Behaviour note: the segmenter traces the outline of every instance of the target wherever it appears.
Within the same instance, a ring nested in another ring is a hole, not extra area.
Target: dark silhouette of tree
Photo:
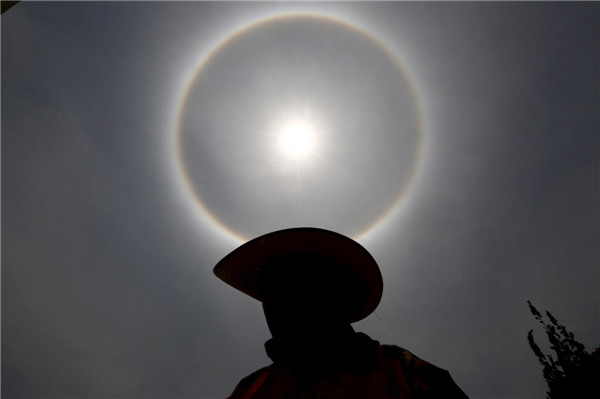
[[[533,329],[528,332],[527,337],[529,345],[543,367],[543,375],[548,385],[549,391],[547,396],[551,399],[600,397],[597,379],[600,375],[599,348],[590,355],[585,349],[584,345],[575,340],[573,333],[568,331],[563,325],[559,324],[557,320],[549,311],[544,312],[550,322],[545,321],[542,314],[528,301],[529,308],[535,319],[539,321],[543,326],[555,356],[544,354],[536,343],[533,336]]]

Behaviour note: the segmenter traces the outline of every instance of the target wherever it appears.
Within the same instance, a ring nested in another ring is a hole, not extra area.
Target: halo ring
[[[377,219],[361,232],[351,236],[357,240],[364,237],[375,230],[397,210],[414,180],[417,170],[421,163],[424,144],[424,133],[422,109],[414,84],[405,68],[394,53],[378,39],[363,29],[343,19],[321,14],[301,12],[302,13],[289,13],[267,17],[246,25],[236,30],[207,52],[189,78],[176,109],[175,138],[174,142],[176,168],[188,194],[210,223],[240,243],[253,238],[244,236],[215,216],[204,202],[200,193],[194,185],[186,167],[182,150],[182,130],[183,117],[192,87],[211,59],[231,42],[248,32],[263,25],[276,21],[291,20],[297,18],[312,18],[323,21],[339,24],[360,34],[367,38],[388,56],[401,76],[405,79],[409,90],[409,94],[416,111],[416,132],[415,157],[407,178],[396,197]]]

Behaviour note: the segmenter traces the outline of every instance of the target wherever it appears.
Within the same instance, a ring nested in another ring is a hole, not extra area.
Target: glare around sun
[[[298,160],[303,159],[309,156],[314,152],[316,137],[316,133],[313,127],[308,122],[301,120],[292,120],[283,125],[279,133],[279,141],[280,149],[287,157]]]

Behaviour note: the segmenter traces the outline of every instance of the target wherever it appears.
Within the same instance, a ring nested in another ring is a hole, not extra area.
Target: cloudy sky
[[[545,386],[540,366],[527,344],[526,333],[532,328],[539,343],[545,343],[543,332],[528,312],[526,301],[552,312],[590,351],[600,344],[598,242],[599,37],[598,3],[395,3],[309,3],[105,2],[91,3],[21,2],[1,16],[2,148],[2,395],[6,398],[225,398],[242,377],[269,363],[262,344],[270,338],[259,304],[214,278],[211,267],[244,240],[275,229],[303,225],[329,228],[357,238],[378,260],[384,279],[384,295],[377,311],[354,327],[383,343],[396,344],[451,372],[456,382],[473,398],[544,398]]]

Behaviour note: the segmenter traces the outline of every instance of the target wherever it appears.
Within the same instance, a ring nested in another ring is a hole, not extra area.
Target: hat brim
[[[332,231],[310,227],[299,227],[272,232],[254,239],[242,245],[223,258],[214,268],[215,275],[228,284],[242,292],[262,302],[264,300],[257,283],[257,273],[261,267],[271,260],[280,256],[293,253],[320,254],[328,257],[334,261],[353,270],[360,279],[366,286],[366,292],[365,297],[358,301],[359,305],[350,311],[348,322],[352,323],[363,319],[375,310],[381,299],[383,288],[383,282],[380,270],[371,254],[361,245],[348,237]]]

